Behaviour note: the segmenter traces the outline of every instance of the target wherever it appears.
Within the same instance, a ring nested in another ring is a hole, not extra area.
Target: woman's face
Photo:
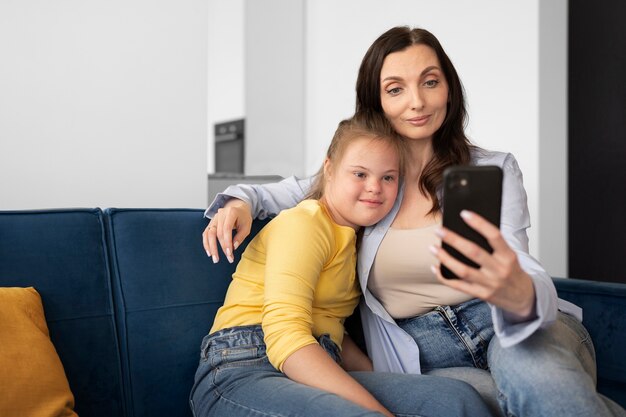
[[[383,111],[398,133],[407,138],[417,140],[425,139],[430,140],[434,134],[441,126],[446,116],[448,99],[448,85],[436,54],[433,49],[425,45],[417,44],[400,51],[387,55],[383,63],[380,76],[381,86],[380,94]]]

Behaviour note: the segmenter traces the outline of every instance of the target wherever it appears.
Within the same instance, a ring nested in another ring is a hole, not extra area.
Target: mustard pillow
[[[62,364],[50,339],[40,296],[36,290],[32,288],[0,288],[0,394],[0,416],[41,417],[60,417],[77,416],[73,410],[74,400]]]

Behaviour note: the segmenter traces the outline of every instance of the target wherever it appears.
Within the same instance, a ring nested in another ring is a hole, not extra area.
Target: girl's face
[[[345,149],[342,158],[338,161],[331,162],[327,159],[324,164],[326,182],[323,196],[321,200],[328,209],[331,216],[337,224],[351,227],[357,230],[361,226],[373,225],[383,218],[392,208],[398,192],[399,170],[399,158],[396,148],[391,145],[380,140],[376,140],[366,137],[361,137],[352,140]]]
[[[441,126],[446,116],[448,99],[448,85],[436,54],[433,49],[425,45],[417,44],[397,52],[387,55],[383,63],[380,76],[381,86],[381,104],[385,114],[397,132],[408,139],[421,140],[431,140],[434,134]]]

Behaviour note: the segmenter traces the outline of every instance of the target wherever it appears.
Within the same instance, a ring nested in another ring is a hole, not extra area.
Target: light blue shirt
[[[536,318],[522,323],[512,323],[507,321],[501,308],[491,305],[491,312],[495,332],[503,347],[512,346],[524,340],[538,329],[549,325],[556,320],[558,310],[571,314],[582,320],[582,310],[573,304],[559,299],[551,278],[536,259],[529,254],[526,229],[531,225],[521,170],[512,154],[475,149],[472,153],[472,164],[477,165],[496,165],[503,169],[503,187],[500,231],[507,243],[516,252],[521,268],[530,275],[534,283],[536,298]],[[376,371],[408,373],[420,373],[419,349],[414,339],[400,328],[382,305],[367,288],[368,278],[379,246],[400,208],[403,196],[402,189],[390,213],[377,224],[365,229],[358,257],[358,273],[363,295],[360,310],[366,344]],[[261,185],[243,184],[229,187],[217,196],[205,213],[206,217],[212,217],[232,196],[250,203],[253,217],[261,219],[275,215],[283,209],[295,206],[305,195],[311,184],[311,178],[301,179],[290,177],[278,183]]]

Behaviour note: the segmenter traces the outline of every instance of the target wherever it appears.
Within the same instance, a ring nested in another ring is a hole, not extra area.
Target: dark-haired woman
[[[392,211],[376,225],[365,229],[358,260],[358,272],[363,295],[360,311],[367,349],[376,370],[406,373],[435,373],[456,370],[447,374],[466,379],[472,368],[488,370],[494,380],[502,413],[515,416],[595,416],[626,415],[618,405],[596,392],[595,359],[592,343],[580,321],[581,312],[578,307],[558,299],[551,278],[537,261],[529,255],[526,230],[530,225],[526,196],[519,167],[511,154],[487,151],[473,146],[464,133],[466,114],[463,88],[453,65],[436,38],[427,30],[395,27],[381,35],[371,46],[363,59],[358,75],[356,111],[361,114],[384,114],[396,130],[407,142],[409,153],[405,181]],[[212,219],[203,236],[204,248],[216,263],[218,240],[230,261],[238,243],[249,233],[252,216],[262,218],[294,205],[306,194],[311,181],[288,178],[280,183],[262,186],[243,185],[231,187],[218,196],[205,215]],[[443,169],[458,164],[499,165],[504,173],[501,228],[497,228],[475,213],[463,212],[466,223],[487,238],[494,250],[491,254],[441,226],[440,196]],[[440,247],[442,241],[454,247],[481,267],[471,268],[456,261]],[[439,273],[438,264],[444,264],[462,279],[446,281]]]

